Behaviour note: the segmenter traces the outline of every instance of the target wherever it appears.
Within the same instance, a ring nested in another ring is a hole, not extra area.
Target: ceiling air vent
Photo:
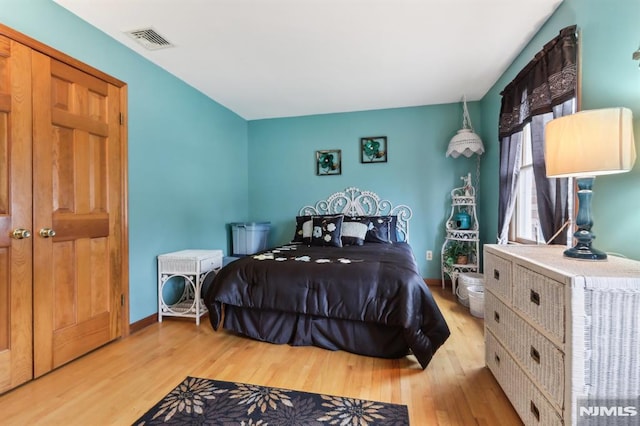
[[[127,35],[136,41],[144,47],[149,50],[155,50],[173,47],[173,45],[165,38],[158,33],[152,28],[144,28],[146,29],[141,29],[129,31],[126,32]]]

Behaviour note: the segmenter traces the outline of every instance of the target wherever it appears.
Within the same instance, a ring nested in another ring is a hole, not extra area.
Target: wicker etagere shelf
[[[450,215],[446,222],[446,233],[441,252],[441,271],[442,287],[445,287],[445,278],[448,276],[452,283],[452,292],[456,294],[458,276],[463,273],[479,272],[480,257],[479,242],[479,226],[476,213],[476,192],[471,180],[471,173],[466,176],[460,177],[464,184],[460,187],[454,188],[451,192],[451,210]],[[461,259],[449,259],[446,253],[451,246],[462,244],[470,254],[466,258],[466,264]],[[467,213],[468,223],[461,222],[458,218],[461,213]]]

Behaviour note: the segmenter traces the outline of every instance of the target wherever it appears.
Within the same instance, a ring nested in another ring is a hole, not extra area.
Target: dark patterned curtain
[[[568,218],[567,197],[568,179],[547,179],[544,158],[544,125],[551,119],[574,112],[577,89],[577,27],[574,25],[561,30],[558,36],[549,42],[544,47],[502,92],[502,102],[499,125],[500,151],[500,176],[498,242],[502,244],[507,243],[509,224],[514,207],[519,170],[519,156],[521,151],[522,137],[521,132],[526,124],[531,123],[531,139],[533,151],[533,163],[541,228],[545,240],[550,239]],[[566,243],[566,230],[562,230],[551,243]]]

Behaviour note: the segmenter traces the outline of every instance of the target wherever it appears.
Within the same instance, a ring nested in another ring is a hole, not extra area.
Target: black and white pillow
[[[329,246],[342,247],[342,242],[341,237],[344,215],[340,214],[341,215],[333,215],[313,216],[313,226],[311,238],[311,245],[320,246]]]
[[[292,242],[300,242],[308,244],[311,242],[312,216],[296,216],[296,227],[294,235]]]
[[[398,241],[396,226],[397,226],[397,216],[393,215],[386,215],[384,216],[366,216],[354,217],[353,220],[356,220],[366,224],[368,228],[368,231],[366,235],[365,242],[382,243],[392,243]]]
[[[345,217],[342,224],[342,244],[346,246],[347,245],[354,245],[361,246],[364,244],[366,236],[368,229],[368,224],[358,220],[351,220],[353,218]]]

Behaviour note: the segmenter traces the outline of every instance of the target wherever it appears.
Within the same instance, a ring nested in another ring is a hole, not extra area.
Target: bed
[[[400,358],[412,353],[424,369],[450,333],[443,316],[419,273],[409,242],[409,220],[413,213],[407,205],[394,206],[373,192],[349,187],[311,205],[302,207],[296,217],[296,230],[291,242],[232,262],[204,281],[204,298],[214,330],[223,328],[244,336],[263,341],[297,346],[310,345],[332,350],[343,350],[363,355],[386,358]]]

